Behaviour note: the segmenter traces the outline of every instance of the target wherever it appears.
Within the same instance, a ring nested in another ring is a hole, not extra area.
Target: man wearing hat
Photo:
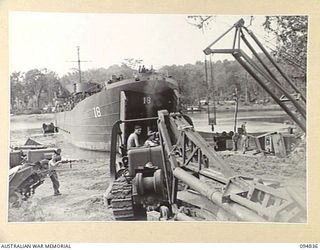
[[[142,131],[142,127],[139,125],[135,125],[134,128],[134,132],[130,134],[130,135],[127,142],[127,148],[128,150],[134,147],[138,147],[141,146],[139,142],[139,136],[140,136]]]
[[[61,154],[61,149],[56,149],[58,150],[55,150],[51,160],[48,163],[49,169],[49,173],[48,173],[53,185],[54,192],[54,196],[62,195],[61,194],[59,190],[60,184],[58,180],[58,176],[56,170],[55,170],[61,163],[61,159],[60,152]]]
[[[154,146],[158,146],[159,144],[159,142],[156,137],[156,132],[150,131],[148,133],[148,139],[145,141],[144,146],[152,147]]]

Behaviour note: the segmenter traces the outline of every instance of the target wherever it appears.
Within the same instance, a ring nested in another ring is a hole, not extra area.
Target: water
[[[63,159],[80,160],[80,159],[95,160],[104,160],[108,158],[109,154],[105,152],[101,152],[85,150],[75,147],[70,143],[66,140],[63,134],[59,133],[44,135],[42,132],[42,124],[54,122],[54,114],[42,114],[38,115],[26,115],[12,116],[10,119],[10,146],[17,146],[24,145],[28,138],[30,138],[42,144],[47,145],[51,145],[55,147],[61,148],[62,152]]]
[[[286,121],[290,120],[288,116],[285,112],[280,110],[274,111],[242,111],[238,113],[237,123],[237,127],[240,127],[243,122],[247,122],[246,127],[248,133],[259,133],[288,131],[288,127],[291,125],[285,124]],[[217,125],[214,126],[214,132],[220,132],[227,131],[225,132],[233,131],[234,127],[234,112],[230,111],[225,111],[227,112],[217,113]],[[208,132],[212,131],[210,126],[208,124],[208,114],[204,112],[199,113],[195,113],[187,114],[192,118],[196,130]],[[293,127],[293,125],[290,126]]]
[[[110,153],[85,150],[75,147],[67,141],[65,139],[63,135],[59,133],[50,135],[43,135],[41,128],[43,123],[49,123],[54,121],[54,114],[41,114],[39,115],[26,115],[12,116],[10,120],[10,142],[11,146],[15,146],[24,145],[24,144],[28,138],[34,139],[36,141],[43,144],[61,148],[63,153],[63,158],[68,159],[106,160],[109,156]],[[253,111],[249,112],[239,112],[238,117],[238,126],[245,121],[247,122],[247,130],[249,133],[281,131],[285,131],[290,126],[284,124],[284,121],[289,120],[287,115],[282,111]],[[232,112],[217,113],[217,124],[214,131],[219,132],[226,131],[228,132],[233,130],[234,122],[234,113]],[[210,132],[212,127],[208,125],[207,114],[205,113],[194,113],[189,115],[193,120],[196,130]]]

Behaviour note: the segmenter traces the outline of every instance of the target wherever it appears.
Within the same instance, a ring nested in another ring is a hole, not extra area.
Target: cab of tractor
[[[130,124],[131,128],[133,123],[143,123],[138,119],[134,120],[119,121],[114,124],[112,132],[111,146],[110,165],[111,183],[108,188],[106,196],[108,205],[112,206],[113,213],[116,220],[145,220],[147,211],[155,210],[159,212],[161,210],[165,211],[169,209],[160,208],[162,205],[168,207],[168,201],[165,182],[165,176],[164,166],[170,163],[163,153],[162,145],[146,146],[137,147],[126,149],[126,137],[123,141],[121,126]],[[146,125],[146,119],[151,123],[156,124],[158,117],[143,119]],[[148,130],[147,126],[141,130]]]

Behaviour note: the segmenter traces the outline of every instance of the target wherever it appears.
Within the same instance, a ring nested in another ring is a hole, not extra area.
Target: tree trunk
[[[40,98],[42,90],[42,87],[41,87],[36,95],[37,101],[37,107],[39,110],[40,106]]]

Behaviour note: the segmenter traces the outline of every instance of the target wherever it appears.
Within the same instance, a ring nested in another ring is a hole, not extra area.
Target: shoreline
[[[239,113],[241,111],[249,112],[254,111],[274,111],[283,110],[277,104],[267,105],[263,105],[256,104],[252,105],[239,105],[238,109]],[[10,117],[24,116],[35,115],[45,115],[49,116],[52,115],[52,117],[55,113],[54,112],[48,113],[40,113],[36,112],[32,113],[28,112],[24,113],[25,112],[11,113],[10,111]],[[217,113],[226,112],[234,112],[235,107],[232,105],[217,105],[216,107],[216,111]],[[207,106],[202,106],[200,110],[183,110],[183,112],[190,113],[196,113],[207,112]],[[210,112],[213,112],[213,107],[210,106]]]
[[[254,104],[256,105],[242,105],[238,107],[238,112],[242,112],[261,111],[276,111],[283,110],[277,104],[267,105],[259,105]],[[235,111],[235,107],[232,105],[219,105],[217,106],[216,107],[216,111],[217,113],[228,112],[233,112]],[[208,109],[207,106],[203,106],[200,110],[184,110],[184,112],[189,113],[196,113],[207,112]],[[210,112],[214,112],[213,107],[210,106]]]
[[[16,208],[12,207],[8,209],[8,223],[25,222],[72,222],[76,221],[91,222],[103,222],[114,221],[112,210],[104,204],[104,194],[111,181],[109,165],[110,156],[108,152],[98,152],[80,149],[75,147],[66,141],[64,137],[58,133],[50,136],[44,136],[43,134],[33,135],[35,131],[19,130],[21,123],[24,127],[26,122],[29,128],[37,128],[40,132],[40,126],[45,118],[53,117],[55,113],[45,113],[47,114],[20,115],[12,117],[13,123],[17,123],[15,133],[10,134],[10,140],[19,141],[23,141],[29,136],[39,142],[45,144],[51,143],[62,149],[62,154],[65,159],[76,159],[71,169],[69,163],[62,164],[58,171],[59,179],[61,186],[61,196],[53,196],[52,181],[47,177],[42,185],[38,187],[32,197],[22,203],[21,207]],[[293,152],[285,158],[278,158],[272,155],[254,154],[254,151],[249,151],[244,154],[239,151],[235,152],[230,150],[217,152],[220,158],[238,175],[253,177],[268,180],[280,181],[282,186],[295,186],[304,197],[307,194],[306,189],[306,159],[305,148]],[[230,110],[225,110],[228,123],[224,123],[224,126],[232,128],[233,120]],[[199,117],[194,127],[196,128],[198,124],[202,124],[209,128]],[[249,123],[249,133],[254,131],[253,123]],[[268,124],[263,124],[258,126],[264,129],[268,128]],[[265,119],[263,111],[260,115]],[[200,116],[207,117],[203,112]],[[266,108],[274,108],[270,105]],[[271,125],[270,129],[274,129]]]

